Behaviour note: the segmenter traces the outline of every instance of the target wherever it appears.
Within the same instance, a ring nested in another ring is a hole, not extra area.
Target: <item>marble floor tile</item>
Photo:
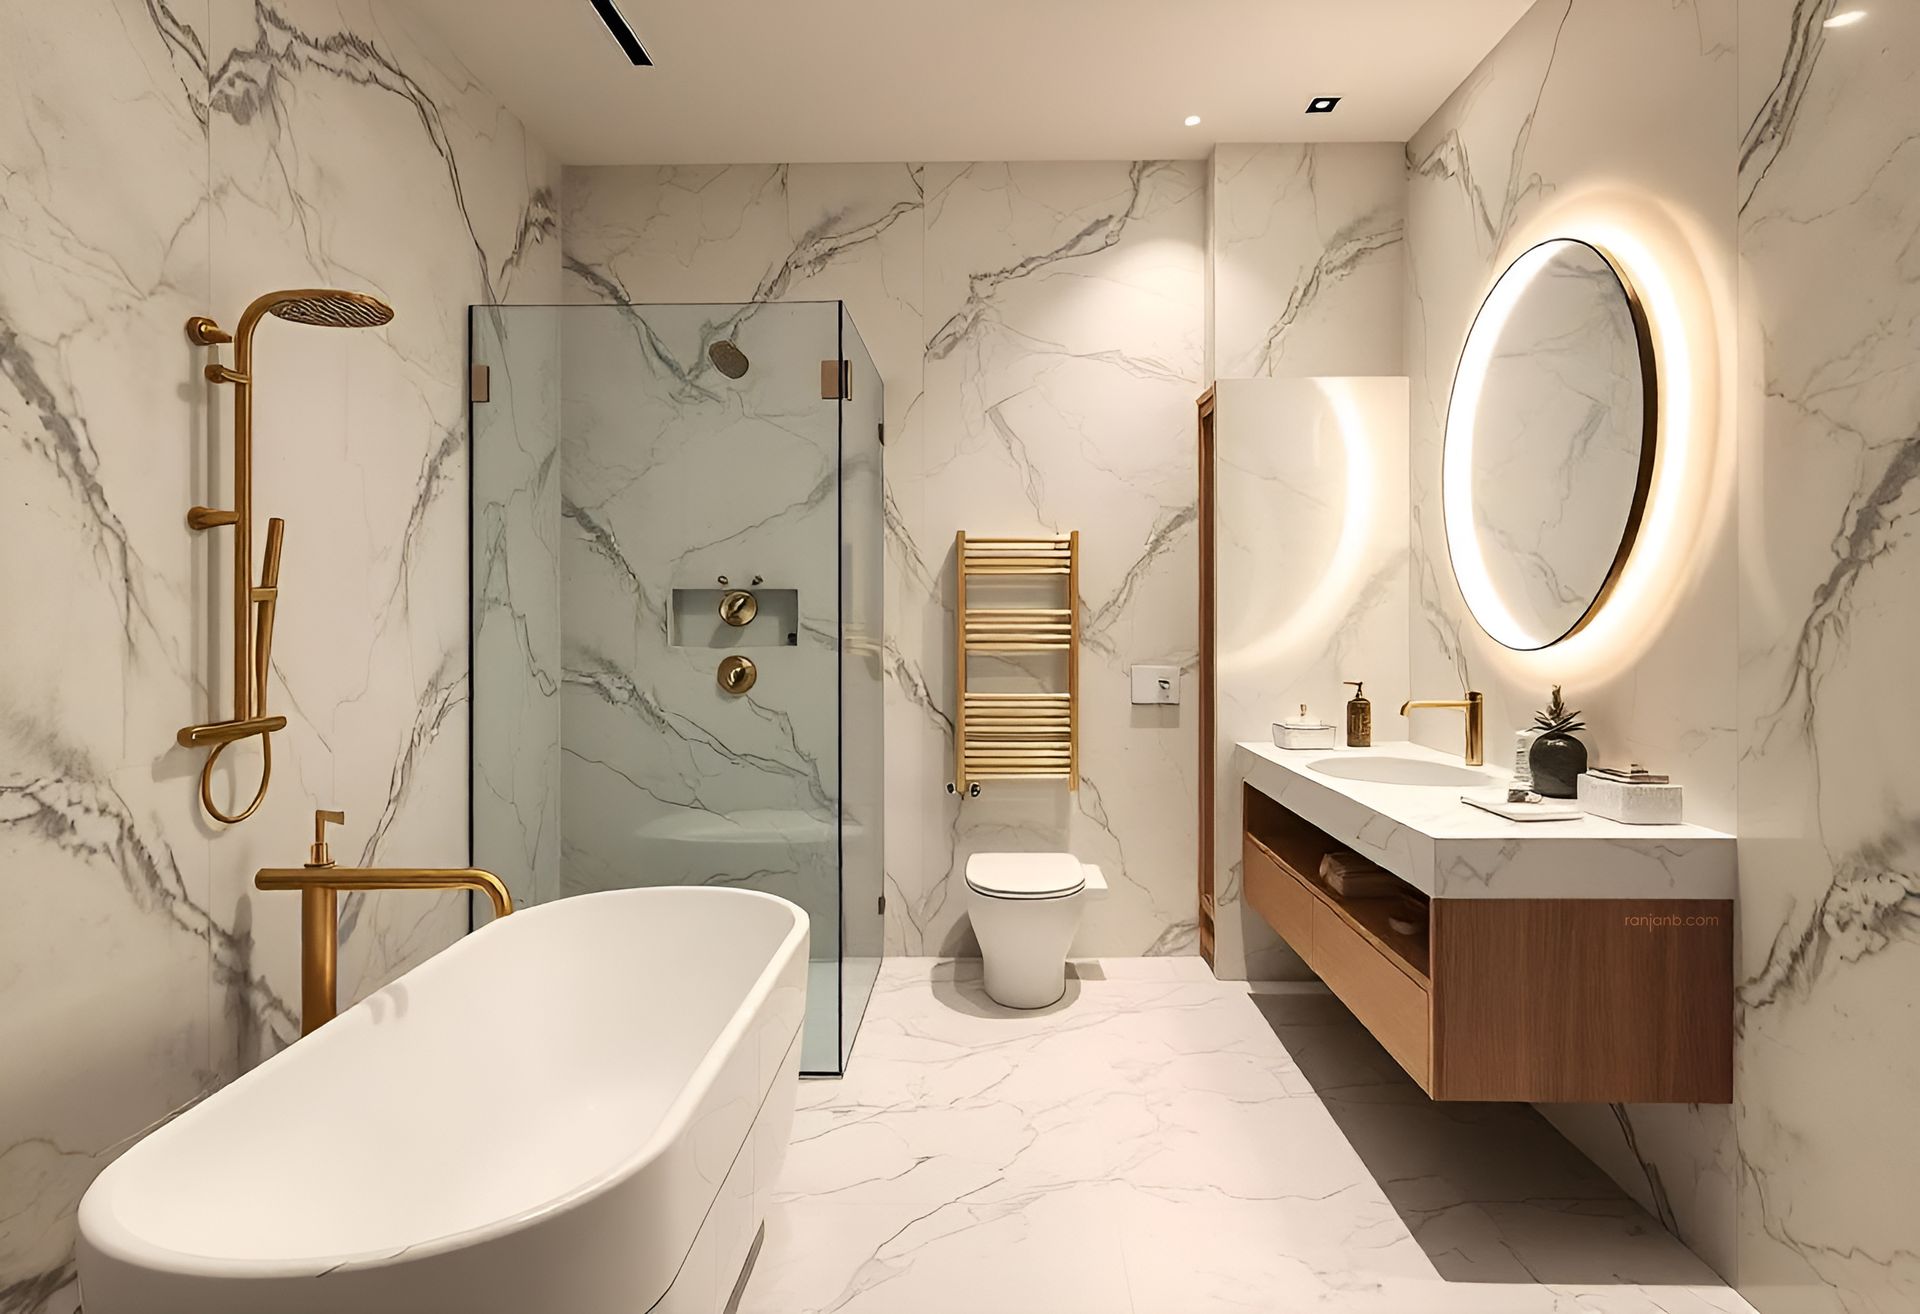
[[[1215,1311],[1347,1311],[1370,1314],[1750,1314],[1750,1308],[1527,1106],[1428,1102],[1333,997],[1317,986],[1264,987],[1215,980],[1198,958],[1100,959],[1077,964],[1062,1003],[1031,1013],[1002,1009],[985,997],[977,962],[901,958],[884,963],[845,1079],[803,1084],[793,1142],[760,1255],[740,1301],[742,1314],[960,1314],[1211,1314]]]

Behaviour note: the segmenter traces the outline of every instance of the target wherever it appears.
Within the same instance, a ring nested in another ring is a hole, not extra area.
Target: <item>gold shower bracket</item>
[[[233,716],[228,720],[184,727],[176,737],[180,746],[211,749],[199,776],[201,805],[213,819],[233,825],[249,818],[264,801],[272,775],[271,733],[286,728],[286,717],[265,713],[285,524],[278,516],[268,521],[259,581],[252,574],[253,455],[252,406],[252,353],[254,332],[267,314],[289,322],[331,327],[377,327],[391,321],[394,312],[384,302],[363,293],[330,289],[291,289],[266,294],[248,305],[232,335],[207,316],[190,317],[185,327],[189,340],[203,347],[234,343],[234,364],[230,367],[214,360],[203,367],[206,380],[235,388],[233,435],[234,467],[232,510],[195,505],[187,513],[187,525],[196,532],[228,527],[234,531],[232,641]],[[222,753],[233,743],[258,735],[262,743],[262,774],[253,800],[238,813],[224,813],[212,798],[212,775]]]

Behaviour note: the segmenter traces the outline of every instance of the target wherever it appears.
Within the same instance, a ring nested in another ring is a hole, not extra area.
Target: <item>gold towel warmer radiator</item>
[[[268,293],[252,301],[230,335],[209,317],[195,316],[186,321],[187,336],[197,345],[235,344],[232,368],[213,361],[203,368],[208,381],[235,387],[233,509],[194,506],[187,514],[188,527],[201,531],[225,526],[234,529],[232,638],[233,714],[230,720],[184,727],[176,737],[182,747],[211,747],[199,777],[201,806],[215,819],[231,825],[248,819],[263,803],[272,775],[271,733],[286,727],[286,717],[265,714],[285,520],[269,519],[260,582],[252,578],[253,446],[252,441],[253,335],[266,314],[289,322],[328,327],[377,327],[391,321],[394,311],[383,302],[366,294],[330,289],[293,289]],[[263,756],[261,781],[251,803],[234,815],[222,812],[212,798],[211,781],[216,764],[228,745],[255,735],[260,736]]]
[[[956,535],[956,663],[955,778],[948,791],[977,798],[983,780],[1065,779],[1070,791],[1077,790],[1080,621],[1078,531],[1063,537],[971,538],[963,530]],[[1011,693],[976,691],[969,689],[969,656],[1062,653],[1066,657],[1065,692]],[[977,606],[975,589],[1056,579],[1065,587],[1061,607]]]

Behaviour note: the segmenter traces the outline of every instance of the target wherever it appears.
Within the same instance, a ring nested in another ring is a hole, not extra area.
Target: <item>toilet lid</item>
[[[966,875],[968,885],[982,893],[1016,897],[1039,897],[1064,895],[1080,891],[1085,886],[1085,874],[1080,861],[1069,853],[976,853],[967,860]]]

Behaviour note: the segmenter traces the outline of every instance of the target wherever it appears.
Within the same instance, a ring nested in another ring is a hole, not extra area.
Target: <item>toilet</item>
[[[1087,898],[1107,890],[1099,867],[1083,863],[1068,853],[976,853],[967,860],[968,912],[982,952],[986,993],[996,1002],[1011,1008],[1034,1009],[1050,1006],[1065,995],[1065,962]]]

